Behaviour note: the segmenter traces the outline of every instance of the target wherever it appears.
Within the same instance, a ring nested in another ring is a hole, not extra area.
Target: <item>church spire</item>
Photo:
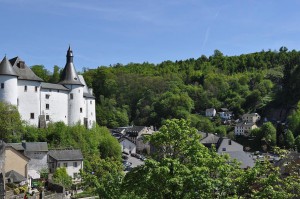
[[[69,46],[66,57],[67,58],[66,63],[66,64],[62,73],[61,79],[59,83],[61,84],[70,85],[83,85],[80,81],[79,79],[73,63],[73,52],[70,46]]]

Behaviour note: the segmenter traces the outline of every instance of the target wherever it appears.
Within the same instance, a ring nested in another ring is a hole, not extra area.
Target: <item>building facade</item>
[[[56,84],[44,82],[41,78],[37,77],[31,69],[18,57],[8,60],[5,56],[0,64],[0,101],[16,105],[21,116],[28,124],[41,127],[45,127],[50,122],[57,122],[61,121],[68,125],[74,125],[78,123],[84,125],[88,128],[92,128],[96,121],[95,104],[95,98],[91,89],[88,88],[83,77],[77,74],[73,61],[73,52],[69,46],[66,57],[67,59],[60,81]]]

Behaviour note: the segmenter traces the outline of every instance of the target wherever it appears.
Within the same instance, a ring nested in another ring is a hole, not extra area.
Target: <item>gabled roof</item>
[[[16,57],[14,58],[9,60],[14,70],[18,76],[18,79],[25,80],[38,81],[42,82],[43,80],[37,76],[35,74],[25,63],[25,62],[18,57]]]
[[[1,62],[0,65],[0,75],[7,75],[14,76],[18,76],[14,70],[12,66],[6,57],[6,55]]]
[[[13,147],[15,150],[20,151],[24,151],[25,150],[22,144],[23,143],[8,143],[5,145]]]
[[[43,82],[42,81],[41,86],[42,88],[47,89],[51,89],[62,90],[69,91],[69,89],[64,86],[60,84],[56,84]]]
[[[228,152],[221,152],[224,153],[229,154],[229,155],[231,159],[235,159],[239,162],[241,163],[240,168],[246,168],[250,167],[250,168],[254,167],[255,163],[252,157],[250,156],[252,155],[243,151],[230,151]]]
[[[125,140],[126,140],[134,144],[135,146],[135,143],[130,140],[130,139],[125,136],[124,136],[119,139],[118,140],[119,144],[120,143]]]
[[[23,176],[17,172],[13,170],[11,170],[5,173],[5,177],[9,179],[12,179],[13,182],[16,183],[28,180]]]
[[[84,85],[83,90],[83,96],[87,98],[95,98],[92,93],[91,94],[87,86],[83,76],[82,75],[78,75],[80,82]]]
[[[200,143],[201,143],[205,145],[217,144],[219,139],[220,139],[219,137],[211,133],[209,133],[199,132],[202,137],[201,136]]]
[[[42,152],[46,152],[48,151],[48,147],[47,142],[27,142],[23,143],[23,145],[25,149],[25,151],[31,152],[29,151],[35,152],[33,151]]]
[[[211,112],[216,110],[214,108],[210,108],[205,110],[207,111],[205,112]]]
[[[75,69],[75,67],[73,63],[73,54],[72,50],[69,45],[69,47],[66,57],[67,57],[67,61],[62,73],[61,79],[59,83],[59,84],[72,85],[83,85],[80,80]]]
[[[62,150],[49,150],[48,155],[55,159],[56,160],[60,161],[65,160],[70,160],[68,161],[75,160],[83,160],[83,156],[81,152],[81,150],[75,149],[64,149]]]

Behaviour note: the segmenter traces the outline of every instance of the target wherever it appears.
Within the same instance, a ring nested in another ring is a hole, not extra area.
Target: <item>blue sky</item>
[[[77,71],[81,71],[82,67],[93,68],[102,65],[108,66],[118,63],[126,64],[130,62],[143,63],[141,62],[159,63],[166,60],[180,60],[199,57],[203,54],[207,56],[211,56],[216,48],[226,55],[237,55],[267,50],[277,50],[282,46],[286,46],[290,50],[300,50],[300,1],[285,1],[267,0],[261,1],[225,0],[126,0],[18,0],[0,0],[0,20],[1,24],[0,37],[0,57],[6,54],[9,58],[19,56],[30,66],[36,64],[44,64],[51,72],[54,65],[64,67],[66,51],[70,43],[73,50],[75,64]]]

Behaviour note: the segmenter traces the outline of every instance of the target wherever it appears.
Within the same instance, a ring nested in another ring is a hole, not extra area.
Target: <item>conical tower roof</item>
[[[80,79],[79,79],[73,63],[73,53],[71,48],[70,45],[66,56],[67,60],[66,64],[62,73],[61,79],[59,83],[61,84],[68,85],[83,85],[80,81]]]
[[[18,76],[14,70],[12,66],[6,56],[5,56],[1,62],[0,65],[0,75],[7,75],[14,76]]]

